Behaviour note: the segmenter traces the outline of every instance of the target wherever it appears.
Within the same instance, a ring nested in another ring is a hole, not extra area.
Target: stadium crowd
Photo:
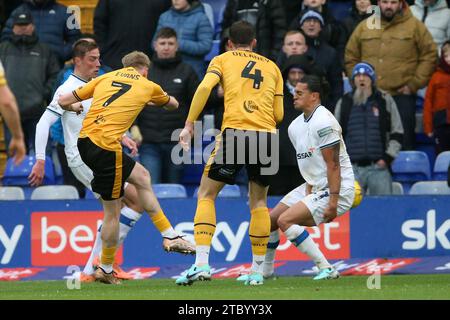
[[[72,19],[65,6],[53,0],[0,1],[0,81],[3,75],[17,101],[27,154],[34,155],[36,125],[52,98],[54,92],[68,77],[74,68],[71,60],[73,44],[81,38],[96,41],[100,49],[102,66],[99,75],[122,67],[121,57],[134,50],[139,50],[151,57],[152,64],[147,78],[158,83],[181,104],[176,113],[160,109],[146,110],[140,114],[130,132],[130,136],[139,144],[140,161],[151,174],[153,183],[182,183],[187,168],[170,161],[171,149],[177,143],[171,140],[173,131],[183,127],[196,88],[214,54],[227,52],[228,31],[233,22],[244,19],[257,29],[257,52],[276,62],[284,77],[284,119],[280,126],[280,169],[274,179],[268,194],[283,195],[304,182],[298,172],[295,150],[290,144],[287,131],[289,125],[300,113],[292,107],[295,84],[305,75],[316,75],[327,80],[331,88],[322,102],[339,120],[356,177],[363,188],[371,194],[392,194],[391,164],[401,150],[420,150],[425,144],[432,160],[441,152],[450,150],[450,11],[446,0],[371,0],[344,1],[350,9],[337,17],[333,0],[226,0],[219,21],[215,21],[210,1],[188,0],[99,0],[94,13],[94,34],[83,34],[76,23],[69,23]],[[78,184],[67,168],[61,124],[57,122],[52,127],[51,138],[63,168],[64,184],[74,184],[83,198],[85,188]],[[220,84],[214,89],[205,112],[215,116],[214,127],[221,129],[224,95]],[[10,130],[1,122],[0,137],[7,147],[11,139]],[[0,149],[0,177],[6,165],[6,146]]]

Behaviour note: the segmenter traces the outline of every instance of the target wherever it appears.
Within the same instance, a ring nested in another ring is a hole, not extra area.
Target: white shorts
[[[83,164],[77,167],[70,167],[71,170],[74,175],[77,179],[79,181],[87,188],[92,191],[91,181],[93,180],[93,173],[91,169],[85,164],[83,162]],[[94,192],[93,193],[98,200],[100,196],[100,195]],[[124,186],[124,190],[128,185],[128,182],[125,182]]]
[[[304,183],[287,194],[280,202],[290,207],[301,201],[305,204],[310,211],[313,218],[318,227],[324,221],[323,213],[328,206],[329,200],[329,188],[314,192],[306,196],[306,183]],[[342,215],[350,209],[353,203],[354,197],[354,188],[349,188],[347,189],[341,189],[338,201],[337,216]]]

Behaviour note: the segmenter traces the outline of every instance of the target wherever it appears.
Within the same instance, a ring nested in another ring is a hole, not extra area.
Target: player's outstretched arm
[[[170,97],[169,101],[165,106],[164,104],[163,108],[168,111],[173,111],[179,108],[179,103],[175,97],[171,96]]]
[[[46,110],[40,119],[36,127],[35,141],[36,155],[36,162],[34,165],[28,178],[30,185],[34,187],[41,185],[45,174],[45,152],[47,144],[50,128],[60,117],[48,110]]]
[[[198,118],[206,104],[207,101],[212,90],[220,81],[220,77],[216,73],[208,72],[205,76],[203,80],[198,87],[194,95],[184,129],[181,132],[179,136],[179,142],[185,151],[189,150],[190,141],[193,134],[194,123]]]
[[[340,163],[339,159],[340,143],[337,143],[321,150],[327,169],[327,177],[330,194],[329,202],[328,206],[325,210],[324,215],[324,222],[327,223],[332,221],[337,215],[337,207],[339,196],[341,179],[340,172]]]
[[[23,161],[26,152],[23,133],[20,120],[20,116],[15,98],[8,86],[4,85],[0,87],[0,112],[4,119],[7,126],[11,132],[12,138],[9,145],[8,150],[9,155],[14,157],[14,161],[15,165],[19,164]]]

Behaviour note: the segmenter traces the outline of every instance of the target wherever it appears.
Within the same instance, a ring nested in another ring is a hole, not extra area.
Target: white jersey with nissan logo
[[[340,147],[341,185],[341,189],[354,188],[354,176],[352,167],[342,135],[342,129],[332,113],[323,106],[319,104],[306,120],[303,114],[297,117],[290,125],[288,129],[288,133],[291,141],[296,151],[298,166],[302,176],[309,185],[313,186],[312,192],[328,188],[327,167],[322,155],[321,150],[339,143]]]

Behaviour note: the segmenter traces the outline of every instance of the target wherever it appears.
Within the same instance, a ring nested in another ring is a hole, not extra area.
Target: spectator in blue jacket
[[[214,33],[208,18],[205,13],[204,8],[200,2],[195,0],[172,0],[172,7],[160,16],[155,36],[161,28],[165,27],[169,27],[175,30],[178,36],[179,50],[183,61],[191,66],[196,72],[199,78],[203,78],[207,64],[204,60],[205,55],[208,54],[212,47],[213,37]],[[153,41],[157,41],[154,36]]]
[[[11,14],[1,35],[1,41],[11,38],[13,23],[12,17],[22,12],[30,12],[33,18],[36,33],[41,43],[46,43],[57,56],[62,67],[65,61],[71,58],[73,44],[80,36],[80,29],[71,13],[66,6],[59,4],[54,0],[25,0],[23,4],[16,8]]]

